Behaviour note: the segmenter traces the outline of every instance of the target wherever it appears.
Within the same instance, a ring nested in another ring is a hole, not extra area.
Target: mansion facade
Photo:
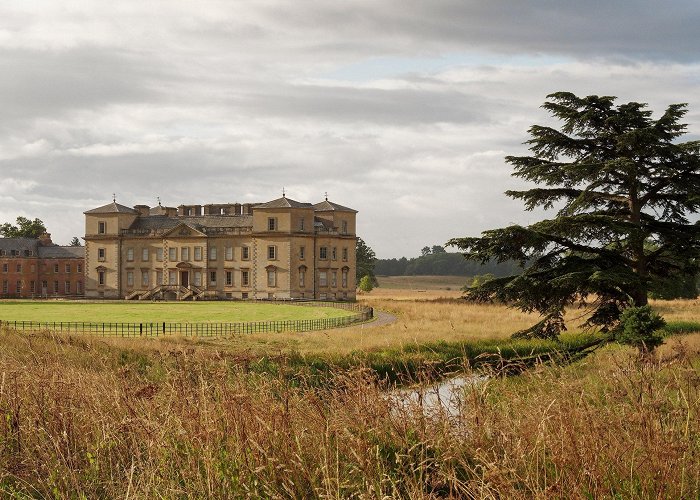
[[[326,200],[316,204],[299,202],[283,197],[263,204],[238,204],[181,205],[176,207],[136,205],[132,208],[114,202],[85,212],[85,295],[90,298],[149,299],[300,299],[355,300],[356,211]]]
[[[53,244],[50,234],[45,233],[38,238],[0,238],[0,298],[56,298],[60,297],[77,298],[82,297],[84,292],[84,248],[77,246],[61,246]]]

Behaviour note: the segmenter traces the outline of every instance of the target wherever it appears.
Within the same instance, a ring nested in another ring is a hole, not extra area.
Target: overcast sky
[[[289,198],[316,203],[328,192],[329,200],[358,209],[358,232],[380,257],[416,256],[422,247],[512,223],[534,222],[539,215],[525,212],[502,192],[519,185],[502,157],[523,152],[529,125],[552,123],[540,105],[554,91],[618,96],[620,102],[646,101],[658,116],[669,103],[688,102],[689,139],[700,138],[700,1],[421,1],[409,0],[311,1],[297,0],[231,1],[119,1],[22,0],[0,4],[0,223],[21,215],[44,220],[57,243],[66,244],[73,235],[84,235],[84,211],[110,202],[113,192],[121,204],[180,204],[267,201],[280,197],[283,186]]]

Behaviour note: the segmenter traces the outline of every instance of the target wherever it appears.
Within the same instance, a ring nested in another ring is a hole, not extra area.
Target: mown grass
[[[242,497],[263,498],[548,498],[552,497],[695,498],[700,494],[700,355],[700,335],[672,338],[654,361],[639,362],[634,350],[610,344],[578,363],[561,366],[539,365],[517,377],[497,377],[465,389],[458,415],[425,411],[420,402],[399,406],[365,365],[336,370],[327,384],[300,383],[275,370],[251,370],[251,364],[265,361],[211,346],[166,342],[144,344],[75,337],[56,337],[46,333],[23,335],[3,330],[0,371],[0,497],[105,498]]]
[[[189,323],[214,322],[244,322],[319,319],[346,316],[354,312],[328,307],[304,307],[285,304],[224,301],[180,302],[125,302],[121,301],[107,302],[31,301],[0,301],[0,319],[8,321],[85,322],[122,322],[133,323],[166,322]]]

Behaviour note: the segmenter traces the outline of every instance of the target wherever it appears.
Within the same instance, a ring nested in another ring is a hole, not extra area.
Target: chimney
[[[53,244],[50,233],[45,232],[38,237],[39,243],[42,246],[52,246]]]
[[[144,217],[150,215],[150,207],[147,205],[136,205],[132,208],[139,212],[139,215]]]

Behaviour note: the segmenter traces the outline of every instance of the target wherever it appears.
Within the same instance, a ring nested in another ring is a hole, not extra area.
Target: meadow
[[[700,491],[700,301],[673,301],[653,303],[681,333],[671,336],[653,359],[641,360],[634,349],[610,343],[574,363],[537,363],[515,376],[507,376],[493,363],[478,368],[491,377],[463,390],[456,415],[426,407],[419,398],[402,405],[389,395],[394,381],[378,368],[382,363],[415,376],[403,383],[430,382],[430,372],[449,351],[463,373],[476,369],[468,350],[479,346],[506,354],[510,333],[535,319],[500,306],[464,304],[449,291],[379,290],[360,296],[361,302],[397,315],[394,324],[299,334],[271,334],[215,340],[169,338],[143,341],[0,331],[0,497],[157,498],[170,497],[257,498],[698,498]],[[585,334],[577,329],[582,311],[570,311],[570,338]],[[404,363],[421,362],[421,370],[405,370]],[[532,352],[537,343],[523,344],[523,353]]]

